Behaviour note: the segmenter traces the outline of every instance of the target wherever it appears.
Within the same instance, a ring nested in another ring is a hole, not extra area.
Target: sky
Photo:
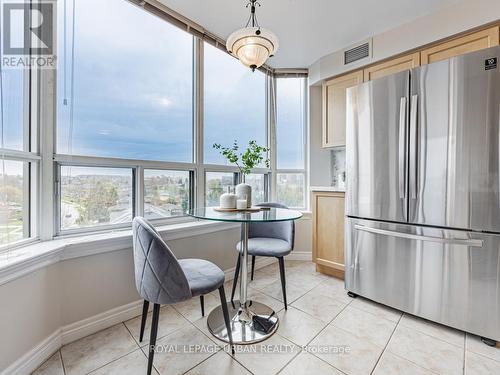
[[[58,13],[57,138],[57,153],[66,154],[181,162],[192,162],[193,103],[193,36],[123,0],[76,0],[74,26],[72,20],[72,1],[59,1]],[[224,164],[224,159],[211,147],[214,142],[230,145],[236,138],[242,145],[253,139],[265,146],[265,75],[258,71],[253,72],[227,54],[209,45],[205,45],[204,122],[205,163]],[[296,80],[285,80],[290,82],[278,84],[278,139],[279,163],[281,168],[302,167],[304,141],[301,133],[302,97]],[[18,72],[3,73],[2,88],[4,103],[4,143],[6,147],[19,148],[22,143],[22,77]]]

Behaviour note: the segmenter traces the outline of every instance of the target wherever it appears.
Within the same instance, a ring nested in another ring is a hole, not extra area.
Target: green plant
[[[264,162],[266,168],[270,168],[270,162],[268,158],[264,159],[264,154],[266,153],[271,149],[261,146],[259,146],[255,140],[249,140],[248,147],[244,152],[239,152],[240,148],[236,139],[231,147],[225,147],[217,143],[213,144],[213,148],[219,150],[220,154],[226,158],[231,164],[235,164],[239,169],[243,177],[251,173],[252,169],[260,165]]]

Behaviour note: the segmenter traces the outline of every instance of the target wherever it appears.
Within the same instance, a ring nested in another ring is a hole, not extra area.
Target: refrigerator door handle
[[[463,245],[471,247],[483,247],[483,241],[476,239],[462,239],[444,238],[411,234],[407,233],[394,231],[375,228],[369,227],[362,225],[357,224],[353,227],[357,230],[371,233],[378,234],[400,238],[416,240],[446,244],[459,245]]]
[[[410,199],[417,199],[417,134],[417,125],[418,103],[418,95],[414,94],[411,98],[410,109],[410,153],[409,157],[410,159],[410,169],[409,173],[410,183]]]
[[[401,97],[400,101],[399,124],[399,158],[398,162],[399,172],[399,197],[402,199],[406,199],[406,178],[405,171],[406,139],[406,121],[407,101],[407,97]]]

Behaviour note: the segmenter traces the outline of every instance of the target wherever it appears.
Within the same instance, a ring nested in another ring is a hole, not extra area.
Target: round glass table
[[[269,306],[247,298],[248,274],[248,240],[250,223],[292,221],[302,217],[302,213],[294,210],[278,208],[266,208],[259,211],[248,211],[220,212],[210,207],[189,210],[187,214],[198,219],[227,222],[241,222],[241,249],[240,254],[241,258],[240,277],[240,299],[232,302],[228,302],[228,306],[233,344],[249,344],[262,341],[269,337],[276,331],[279,321],[277,314]],[[228,342],[228,335],[223,316],[222,305],[211,311],[207,319],[208,328],[213,335],[223,341]]]

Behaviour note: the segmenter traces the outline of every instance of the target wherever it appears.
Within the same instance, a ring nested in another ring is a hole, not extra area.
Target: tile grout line
[[[108,365],[117,361],[134,352],[138,350],[140,350],[142,353],[142,350],[137,344],[136,340],[135,340],[126,326],[124,322],[119,323],[122,324],[125,328],[128,333],[132,336],[132,339],[137,346],[139,347],[118,357],[90,371],[86,373],[86,375],[91,374],[96,371]]]
[[[459,349],[463,349],[458,345],[450,342],[429,334],[429,333],[423,331],[415,328],[403,325],[400,325],[405,329],[407,329],[411,331],[416,332],[432,339],[434,339],[439,341],[442,343],[447,344]],[[465,334],[465,332],[461,331],[462,332]],[[443,326],[446,327],[448,326]]]
[[[419,368],[436,375],[441,375],[433,370],[426,368],[419,364],[414,362],[414,361],[388,350],[384,349],[383,354],[386,352],[390,353],[392,355],[401,359],[409,362]],[[410,328],[399,323],[398,321],[398,323],[395,330],[400,326],[404,328],[405,329],[407,329],[421,333],[420,331],[417,331]],[[392,334],[387,344],[387,347],[392,338]],[[425,335],[432,338],[434,337],[424,334]],[[401,317],[400,321],[403,318]],[[374,368],[373,372],[376,369]],[[405,314],[403,311],[403,315]]]
[[[403,315],[402,313],[396,324],[394,327],[394,328],[382,351],[377,360],[371,372],[370,371],[370,375],[373,374],[373,373],[377,367],[383,355],[386,351],[389,344],[394,334],[402,319]]]
[[[88,375],[93,373],[102,368],[119,360],[127,356],[128,355],[133,353],[139,350],[142,351],[140,348],[138,350],[137,348],[120,356],[106,363],[95,368],[90,371],[85,373],[85,375]]]
[[[275,334],[287,341],[291,343],[299,349],[297,353],[280,369],[278,371],[276,374],[276,375],[280,373],[296,358],[303,352],[302,347],[301,345],[298,345],[292,341],[283,336],[278,334],[276,330]]]
[[[415,331],[422,334],[426,336],[440,341],[447,344],[451,345],[455,347],[460,348],[460,346],[455,343],[450,342],[443,339],[435,336],[423,331],[423,330],[405,325],[406,324],[401,324],[401,326],[412,331]],[[403,316],[405,315],[409,315],[413,317],[415,317],[424,321],[425,322],[429,322],[434,325],[437,325],[439,329],[440,328],[442,327],[454,330],[460,332],[466,336],[466,332],[464,331],[459,330],[455,328],[451,327],[435,322],[404,312],[403,311]],[[465,341],[464,343],[464,349],[465,347]]]
[[[466,343],[467,338],[467,334],[465,332],[464,337],[464,342],[463,359],[463,375],[465,375],[466,371],[466,347],[467,341]]]
[[[136,339],[133,334],[132,334],[130,330],[125,323],[126,322],[122,322],[122,323],[125,327],[125,328],[136,344],[139,348],[139,349],[143,349],[142,348],[140,344]],[[137,318],[135,317],[133,318],[131,319],[133,319]]]
[[[190,371],[197,367],[201,364],[205,362],[217,354],[220,350],[217,350],[216,352],[210,355],[206,358],[192,367],[190,368],[186,371],[182,373],[184,375],[188,373]]]
[[[305,345],[307,346],[322,333],[325,329],[329,327],[334,320],[354,301],[351,301],[345,305],[324,327]],[[344,374],[346,374],[345,372],[332,365],[320,357],[313,353],[309,353],[329,366]]]
[[[60,348],[58,351],[61,363],[63,370],[63,374],[66,375],[66,371],[64,363],[62,356],[62,353]]]
[[[384,317],[379,316],[374,313],[360,308],[355,306],[356,305],[352,305],[351,307],[357,310],[371,315],[379,319],[382,319],[392,323],[396,323],[397,326],[403,315],[403,312],[399,310],[392,308],[391,309],[396,311],[400,313],[400,315],[397,320],[391,320]],[[387,305],[380,304],[380,305],[385,306]],[[360,295],[358,298],[362,298]],[[375,301],[367,300],[373,302]],[[380,303],[376,302],[374,302],[378,304]]]

